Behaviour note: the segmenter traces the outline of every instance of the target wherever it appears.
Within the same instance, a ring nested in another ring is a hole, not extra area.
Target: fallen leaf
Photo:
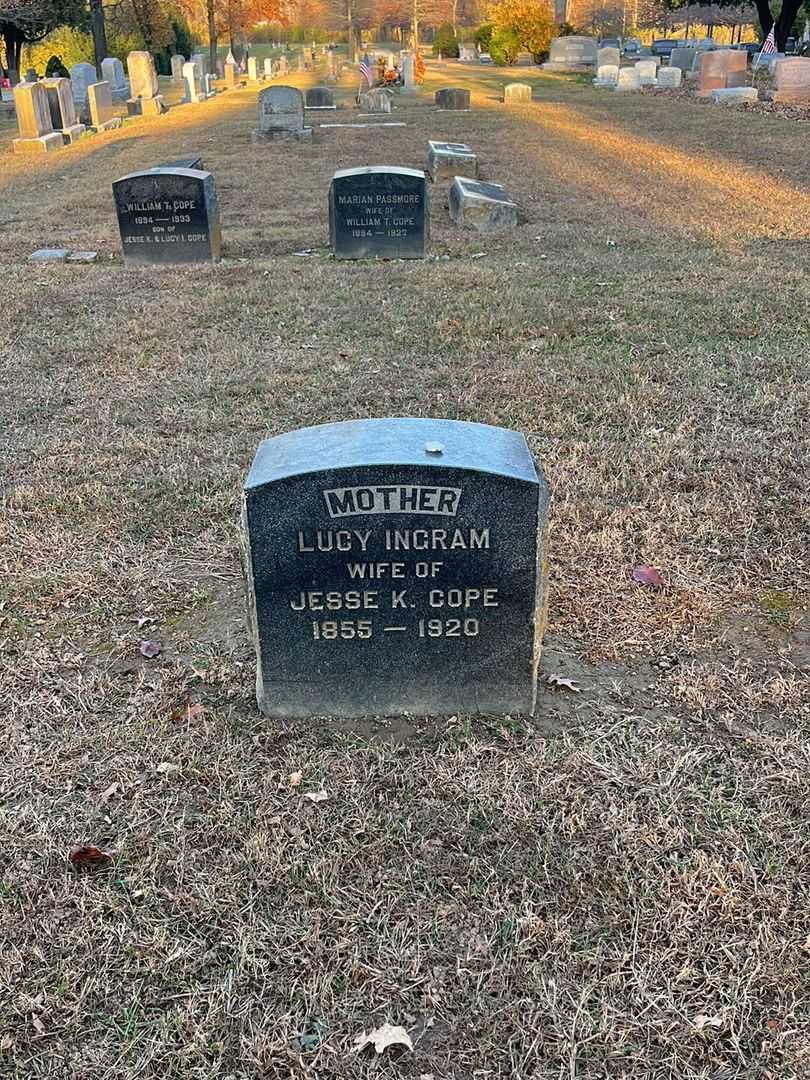
[[[180,772],[180,766],[176,764],[164,761],[158,764],[155,771],[161,775],[170,775]]]
[[[109,865],[114,859],[113,853],[104,851],[93,845],[77,845],[72,848],[69,854],[69,859],[72,864],[77,867],[83,867]]]
[[[633,568],[632,575],[633,580],[641,584],[657,587],[661,587],[665,584],[664,580],[659,571],[654,567],[649,564]]]
[[[573,679],[553,673],[542,676],[547,685],[554,687],[558,687],[567,689],[577,693],[581,692],[581,688],[576,685]]]
[[[327,800],[329,797],[325,790],[322,789],[314,792],[307,792],[303,793],[303,797],[313,802],[318,803]]]
[[[404,1046],[413,1052],[413,1044],[406,1030],[400,1026],[394,1026],[387,1023],[369,1033],[364,1032],[354,1040],[358,1051],[369,1045],[373,1045],[377,1054],[382,1054],[388,1047],[400,1045]]]
[[[161,646],[156,642],[148,639],[140,642],[139,650],[142,655],[147,658],[154,658],[159,655],[161,651]]]
[[[711,1016],[704,1014],[699,1014],[694,1019],[693,1024],[697,1030],[702,1030],[708,1027],[718,1028],[722,1028],[724,1024],[724,1019],[722,1015]]]
[[[0,1051],[6,1051],[11,1050],[14,1044],[11,1036],[5,1035],[0,1041]]]
[[[37,1032],[41,1035],[45,1033],[45,1026],[41,1019],[37,1016],[35,1014],[32,1018],[32,1024]]]
[[[297,771],[290,774],[288,778],[288,787],[298,787],[301,783],[303,778],[303,774],[301,771]]]
[[[199,703],[191,703],[187,694],[182,701],[173,709],[169,716],[170,720],[175,723],[187,723],[204,712],[204,706]]]
[[[780,1018],[769,1018],[766,1022],[766,1026],[768,1030],[773,1032],[780,1030],[783,1026],[784,1021]]]

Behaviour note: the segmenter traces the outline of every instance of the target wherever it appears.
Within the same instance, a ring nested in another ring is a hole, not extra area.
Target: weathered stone
[[[636,65],[619,68],[616,86],[616,91],[638,91],[640,87],[639,77]]]
[[[534,713],[536,682],[547,609],[547,486],[535,467],[523,436],[514,431],[452,420],[377,419],[337,423],[292,432],[266,440],[258,449],[243,490],[242,534],[249,623],[257,654],[257,702],[262,713],[275,717],[474,713]]]
[[[131,95],[127,102],[128,112],[132,115],[159,115],[166,111],[163,99],[158,92],[158,81],[153,59],[150,53],[145,51],[133,51],[128,54],[127,63]]]
[[[598,45],[594,39],[583,35],[569,35],[552,39],[550,45],[549,60],[542,65],[544,69],[552,71],[572,71],[583,70],[597,65]]]
[[[259,81],[258,57],[250,56],[247,63],[247,71],[248,79],[251,83],[255,83]]]
[[[390,114],[392,110],[392,92],[385,88],[380,87],[370,89],[364,92],[359,95],[359,108],[361,113],[372,114]]]
[[[615,88],[618,81],[619,71],[618,65],[600,65],[597,69],[597,73],[593,83],[594,87],[611,88]]]
[[[713,90],[744,87],[747,81],[747,54],[742,51],[724,49],[703,53],[699,58],[697,96],[708,97]]]
[[[795,57],[779,60],[775,65],[775,90],[772,97],[773,102],[792,103],[805,103],[810,101],[810,58],[802,57]]]
[[[463,88],[443,88],[435,91],[435,103],[441,111],[468,111],[470,107],[470,91]]]
[[[666,89],[677,89],[681,86],[683,75],[682,69],[678,67],[665,67],[658,70],[658,87]]]
[[[717,89],[710,91],[711,100],[715,103],[720,104],[733,105],[748,102],[756,102],[758,99],[758,91],[755,87],[743,86]]]
[[[191,55],[190,62],[194,63],[198,70],[198,80],[201,84],[205,74],[209,73],[209,57],[207,53],[198,52]]]
[[[311,140],[312,136],[312,128],[304,126],[304,99],[301,91],[293,87],[279,85],[265,88],[258,94],[258,104],[259,126],[252,134],[253,142],[281,139]]]
[[[415,57],[413,53],[404,53],[401,58],[400,70],[403,92],[408,93],[414,93],[418,91],[419,87],[416,81],[415,72]]]
[[[198,66],[190,61],[183,64],[184,95],[182,99],[184,103],[196,103],[205,97],[202,91],[199,82]]]
[[[425,258],[429,240],[429,215],[426,176],[423,171],[389,166],[349,168],[336,172],[330,186],[329,201],[330,241],[336,257],[349,259],[382,258]]]
[[[91,64],[83,62],[74,65],[69,69],[70,73],[71,92],[75,102],[79,107],[83,107],[86,101],[87,87],[98,80],[98,76],[95,67]]]
[[[265,58],[263,63],[264,79],[272,79],[274,76],[274,63],[272,58]]]
[[[336,109],[333,91],[329,88],[324,86],[318,86],[307,89],[305,99],[305,107],[308,109],[315,109],[332,110]]]
[[[102,62],[102,80],[109,84],[113,100],[125,100],[129,95],[129,89],[127,83],[123,64],[118,57],[107,57]],[[94,83],[99,80],[93,78]]]
[[[98,259],[98,253],[94,251],[72,251],[67,255],[66,262],[74,264],[90,264],[95,263]]]
[[[467,144],[428,141],[427,165],[429,175],[434,182],[444,178],[451,178],[458,174],[477,178],[478,170],[477,157]]]
[[[278,60],[277,65],[277,74],[282,77],[289,74],[289,63],[286,55],[282,55]]]
[[[658,66],[652,58],[636,61],[635,68],[640,86],[655,86],[657,81]]]
[[[696,52],[694,48],[679,47],[672,50],[669,61],[669,68],[678,68],[685,72],[692,70]]]
[[[617,47],[608,46],[597,49],[597,67],[606,66],[620,66],[621,60],[620,50]]]
[[[115,114],[109,85],[105,80],[92,84],[88,87],[87,100],[87,109],[89,125],[98,132],[113,130],[119,128],[122,123],[121,117]]]
[[[235,63],[226,63],[224,66],[224,77],[226,88],[231,89],[235,88],[240,85],[239,75],[237,67]]]
[[[61,132],[65,143],[73,143],[79,139],[85,134],[86,128],[84,124],[78,122],[75,104],[72,94],[70,80],[66,78],[50,78],[43,81],[42,85],[46,88],[52,124],[54,129]]]
[[[40,263],[43,262],[64,262],[67,258],[69,254],[69,249],[61,248],[48,248],[35,250],[29,257],[29,261]]]
[[[200,170],[166,167],[161,167],[124,176],[112,185],[125,262],[129,264],[167,264],[205,262],[219,259],[221,250],[221,234],[218,205],[211,174]]]
[[[486,233],[502,231],[518,225],[518,208],[500,185],[460,176],[456,176],[450,189],[449,206],[451,220],[459,226],[472,228],[479,232]]]
[[[14,89],[14,103],[20,137],[13,140],[12,145],[14,153],[45,153],[62,148],[65,144],[61,133],[54,131],[51,115],[47,89],[41,82],[20,82]]]
[[[171,60],[172,82],[176,85],[182,85],[184,81],[183,74],[183,67],[186,62],[185,57],[181,54],[173,54]]]
[[[532,88],[530,84],[516,82],[504,86],[503,95],[503,100],[505,104],[523,104],[532,102]]]

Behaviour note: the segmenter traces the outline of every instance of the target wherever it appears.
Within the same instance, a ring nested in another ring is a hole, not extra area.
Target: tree
[[[19,72],[21,52],[23,45],[40,41],[57,26],[64,25],[87,29],[87,15],[83,0],[0,0],[0,36],[3,40],[8,68]]]
[[[516,38],[520,47],[524,48],[534,55],[538,55],[548,50],[555,28],[553,13],[550,5],[539,0],[499,0],[489,8],[490,21],[494,24],[495,32],[492,37],[490,52],[495,60],[494,48],[504,49],[507,53],[511,51],[510,38],[500,36],[508,32]]]
[[[459,48],[454,27],[451,22],[444,22],[437,29],[433,44],[433,49],[434,55],[441,55],[446,58],[457,58],[459,55]]]

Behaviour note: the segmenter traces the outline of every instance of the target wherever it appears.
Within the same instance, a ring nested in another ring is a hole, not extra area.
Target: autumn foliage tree
[[[7,67],[19,72],[21,52],[23,45],[40,41],[59,25],[75,26],[84,29],[88,24],[88,15],[83,0],[0,0],[0,36],[3,40]]]
[[[536,56],[547,51],[556,30],[553,11],[549,3],[539,0],[498,0],[489,9],[489,21],[494,27],[493,37],[501,35],[503,41],[510,37],[520,42],[520,46]]]

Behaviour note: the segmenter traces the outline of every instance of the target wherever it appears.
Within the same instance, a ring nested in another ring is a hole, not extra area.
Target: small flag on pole
[[[365,78],[368,86],[373,87],[373,76],[368,62],[367,62],[365,57],[359,64],[360,71],[361,75]]]
[[[753,65],[753,70],[756,70],[764,54],[773,54],[777,52],[775,41],[775,26],[772,27],[763,45],[761,50],[758,54]]]

